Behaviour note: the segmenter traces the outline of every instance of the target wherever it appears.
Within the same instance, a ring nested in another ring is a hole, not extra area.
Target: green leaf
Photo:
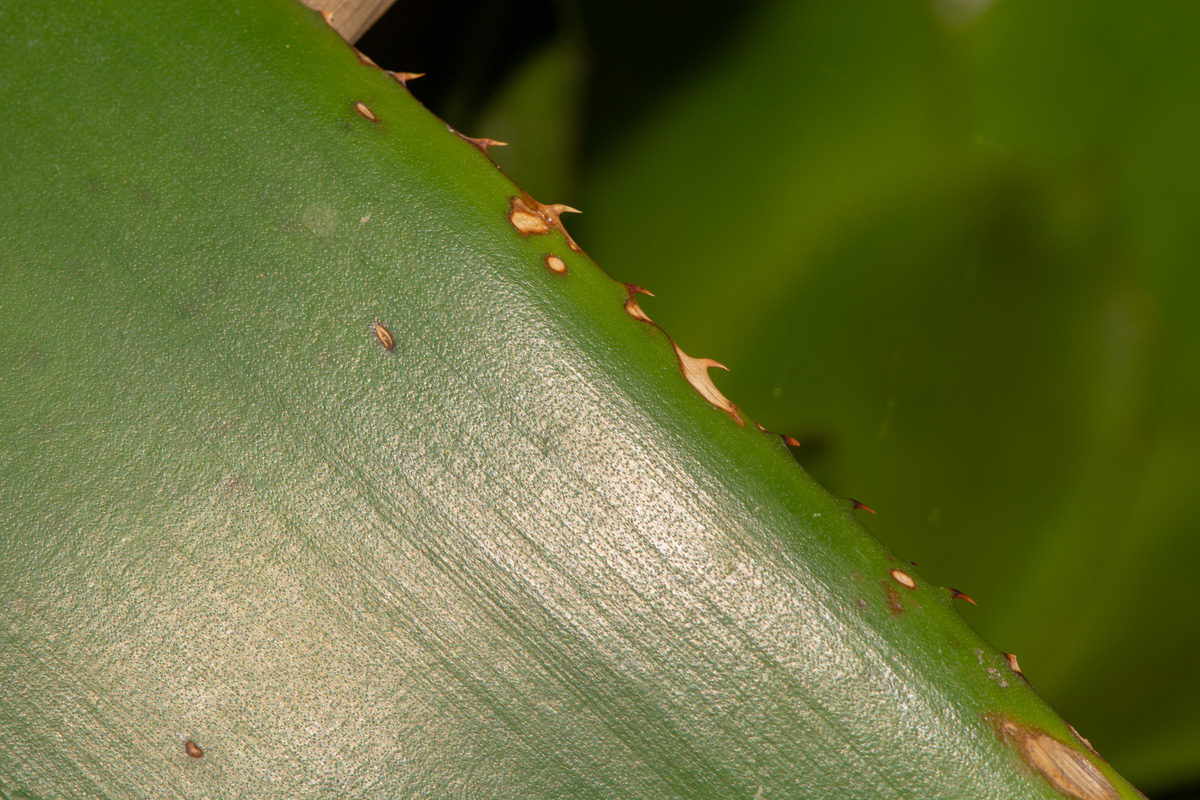
[[[984,643],[958,615],[952,595],[888,553],[856,520],[854,502],[827,493],[793,462],[782,442],[725,402],[658,328],[631,314],[633,294],[572,248],[552,209],[522,195],[478,150],[424,110],[392,78],[360,59],[314,13],[285,0],[240,3],[219,14],[203,3],[97,2],[0,8],[1,141],[0,342],[0,723],[0,792],[7,797],[253,796],[558,797],[1137,797],[1038,697],[1007,657]]]

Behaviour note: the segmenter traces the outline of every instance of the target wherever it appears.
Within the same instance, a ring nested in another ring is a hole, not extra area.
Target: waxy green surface
[[[215,9],[199,3],[25,4],[0,8],[0,215],[0,742],[0,794],[11,797],[114,797],[913,798],[1062,797],[999,731],[1043,732],[1116,789],[1093,797],[1138,796],[1081,745],[1016,672],[957,616],[950,593],[890,556],[857,522],[851,501],[828,494],[794,464],[779,438],[713,408],[684,380],[667,335],[625,313],[626,292],[557,234],[521,236],[507,220],[515,188],[493,165],[296,3],[268,0]],[[396,339],[389,353],[371,330],[377,321]],[[551,252],[569,266],[562,276],[544,266]]]

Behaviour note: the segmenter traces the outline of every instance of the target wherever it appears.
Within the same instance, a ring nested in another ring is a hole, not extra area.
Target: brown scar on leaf
[[[635,284],[626,284],[627,298],[624,304],[625,311],[631,316],[640,321],[652,324],[654,323],[639,306],[636,300],[636,295],[640,293],[650,296],[654,296],[653,293]]]
[[[387,74],[394,78],[398,82],[405,87],[408,81],[424,77],[425,73],[387,71]]]
[[[853,498],[849,498],[853,505],[854,510],[865,510],[873,515],[877,515],[875,511],[870,507],[863,503]]]
[[[790,447],[799,447],[800,443],[797,439],[789,435],[784,434],[786,435],[782,435],[783,442]]]
[[[894,616],[901,616],[905,611],[905,607],[899,594],[893,585],[885,579],[881,582],[887,601],[889,612]]]
[[[204,754],[202,749],[193,741],[189,739],[186,741],[184,746],[186,754],[190,757],[196,759],[202,758]]]
[[[916,590],[916,581],[908,574],[898,569],[891,569],[890,574],[895,581],[900,584],[911,590]]]
[[[677,355],[681,370],[685,378],[710,404],[727,413],[741,426],[745,424],[738,412],[738,408],[720,393],[708,374],[708,369],[716,367],[728,371],[727,367],[712,359],[704,358],[696,359],[689,356],[676,344],[672,343]]]
[[[546,266],[553,272],[557,274],[565,274],[567,271],[567,267],[564,261],[556,255],[552,254],[547,254],[545,257]]]
[[[951,588],[950,590],[952,594],[951,599],[954,600],[965,600],[973,605],[979,605],[970,596],[956,589]]]
[[[984,718],[996,731],[1003,742],[1017,753],[1022,761],[1049,783],[1057,792],[1076,800],[1119,800],[1119,794],[1109,779],[1089,756],[1068,744],[1037,728],[1020,724],[1000,713],[986,713]]]
[[[357,102],[355,105],[355,110],[363,117],[373,122],[378,122],[378,119],[367,105],[361,102]]]
[[[389,352],[395,351],[395,342],[394,338],[388,329],[377,321],[372,324],[372,329],[382,346]]]
[[[577,252],[582,252],[561,223],[560,215],[567,212],[580,213],[575,209],[562,204],[541,204],[529,197],[511,197],[509,218],[511,224],[524,236],[547,234],[554,228],[562,233],[571,249]]]

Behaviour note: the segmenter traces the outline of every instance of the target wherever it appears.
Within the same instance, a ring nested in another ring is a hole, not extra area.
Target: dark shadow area
[[[702,14],[693,3],[677,0],[648,3],[631,0],[466,0],[452,4],[399,0],[356,45],[385,70],[427,73],[409,86],[417,98],[453,126],[468,133],[478,113],[508,78],[538,49],[557,38],[577,51],[584,66],[585,99],[581,129],[584,158],[668,95],[698,65],[711,62],[738,34],[760,5],[760,0],[705,9]]]

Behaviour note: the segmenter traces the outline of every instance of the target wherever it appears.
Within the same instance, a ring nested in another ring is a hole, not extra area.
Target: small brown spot
[[[557,274],[565,274],[567,271],[567,267],[563,260],[556,255],[548,254],[545,258],[546,266],[553,272]]]
[[[707,371],[713,367],[728,370],[728,368],[713,359],[704,358],[696,359],[689,356],[677,345],[673,343],[682,372],[685,378],[710,404],[727,413],[740,425],[745,425],[736,406],[723,396],[712,381]]]
[[[624,304],[624,308],[629,315],[640,321],[653,324],[653,322],[640,307],[636,300],[636,295],[640,293],[650,296],[654,296],[653,293],[635,284],[626,284],[627,294],[627,299]]]
[[[892,569],[890,573],[893,579],[898,583],[911,590],[916,590],[916,581],[908,574],[898,569]]]
[[[787,435],[783,435],[782,438],[785,444],[790,447],[799,447],[801,443],[795,438],[791,436]]]
[[[1019,755],[1026,764],[1039,774],[1057,791],[1076,800],[1118,800],[1119,796],[1113,784],[1087,755],[1044,731],[1031,726],[1021,725],[1001,714],[987,714],[983,717],[995,728],[1001,739]]]
[[[861,608],[865,608],[867,604],[865,599],[861,598],[856,599],[856,604]]]
[[[978,605],[971,597],[960,591],[952,588],[951,590],[952,594],[952,600],[965,600],[973,605]]]
[[[873,509],[857,500],[849,497],[853,505],[854,510],[864,510],[872,514],[872,515],[876,515],[876,513]]]
[[[187,740],[184,746],[186,754],[190,757],[196,759],[202,758],[204,754],[202,749],[192,740]]]
[[[395,347],[395,340],[390,332],[386,327],[376,321],[372,326],[373,331],[379,341],[388,352],[394,351]]]
[[[892,584],[886,580],[880,581],[887,599],[888,609],[893,616],[900,616],[905,612],[905,608],[898,592]]]
[[[378,118],[374,114],[368,106],[361,102],[355,103],[355,110],[363,117],[373,122],[378,122]]]
[[[403,72],[387,71],[388,74],[393,77],[396,81],[406,86],[408,81],[417,79],[423,77],[426,73],[408,72]]]
[[[1009,666],[1012,671],[1024,677],[1023,673],[1020,668],[1015,654],[1009,653],[1004,653],[1006,659]]]

